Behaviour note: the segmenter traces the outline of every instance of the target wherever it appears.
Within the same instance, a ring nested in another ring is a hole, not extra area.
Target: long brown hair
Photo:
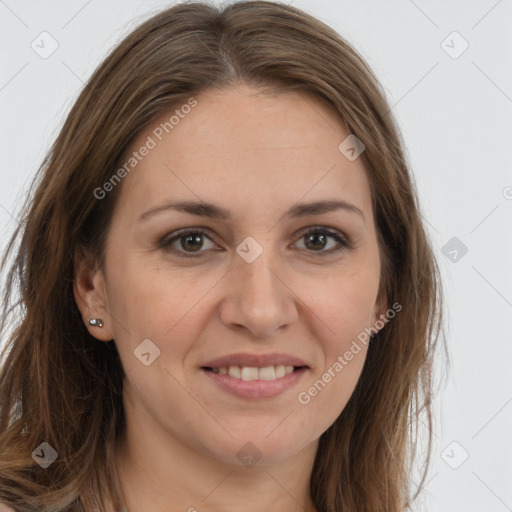
[[[312,498],[318,512],[400,511],[408,508],[412,495],[409,474],[416,451],[419,422],[424,415],[429,428],[422,484],[431,454],[432,359],[443,329],[439,271],[421,217],[417,195],[403,151],[403,143],[378,80],[358,53],[334,30],[297,8],[267,1],[247,1],[220,8],[201,2],[180,3],[150,18],[119,43],[90,78],[75,103],[34,180],[19,225],[8,244],[1,267],[6,274],[1,330],[7,337],[0,377],[0,500],[21,512],[102,510],[109,501],[120,507],[114,460],[114,445],[124,429],[122,394],[124,373],[114,342],[100,343],[85,328],[73,296],[74,255],[80,246],[90,249],[101,266],[108,225],[121,184],[99,201],[93,192],[109,180],[139,131],[159,115],[205,89],[239,83],[303,92],[325,100],[366,147],[361,156],[368,174],[382,260],[381,290],[390,305],[397,301],[403,308],[370,342],[363,371],[351,399],[331,427],[322,435],[309,484]],[[44,441],[58,452],[57,460],[43,470],[31,454]]]

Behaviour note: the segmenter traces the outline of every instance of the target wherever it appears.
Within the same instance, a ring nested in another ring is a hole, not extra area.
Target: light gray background
[[[315,15],[341,33],[369,62],[384,86],[403,133],[426,220],[443,273],[448,312],[446,326],[452,367],[435,405],[436,423],[434,434],[436,444],[428,482],[415,510],[443,512],[503,512],[512,508],[512,375],[510,371],[512,319],[512,190],[512,0],[453,1],[397,0],[387,2],[340,0],[292,0],[292,4]],[[142,21],[173,2],[132,0],[114,1],[30,1],[0,0],[0,106],[1,110],[0,211],[0,250],[15,224],[21,198],[83,84],[114,44]],[[43,30],[48,32],[60,45],[52,55],[44,60],[30,46]],[[441,250],[454,236],[468,248],[465,255],[454,245]],[[470,47],[455,59],[465,42],[451,32],[457,31]]]

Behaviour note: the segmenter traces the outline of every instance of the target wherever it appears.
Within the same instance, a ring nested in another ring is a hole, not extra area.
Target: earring
[[[92,326],[99,327],[103,327],[103,325],[104,325],[102,320],[98,318],[92,318],[89,320],[89,324]]]

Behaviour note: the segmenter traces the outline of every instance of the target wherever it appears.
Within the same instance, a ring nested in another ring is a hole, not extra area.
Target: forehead
[[[278,209],[301,200],[314,200],[337,196],[356,202],[361,209],[371,209],[369,185],[362,159],[348,160],[337,146],[350,134],[341,119],[326,102],[300,92],[275,92],[242,85],[219,90],[210,89],[185,100],[153,121],[138,135],[131,148],[128,157],[135,151],[139,153],[136,164],[123,181],[120,203],[129,205],[131,211],[138,212],[159,202],[172,199],[191,199],[227,203],[241,211],[267,209],[269,205]]]

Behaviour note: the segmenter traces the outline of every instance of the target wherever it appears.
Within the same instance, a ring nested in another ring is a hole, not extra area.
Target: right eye
[[[210,238],[204,230],[198,228],[194,229],[187,228],[173,232],[161,239],[159,243],[159,246],[166,251],[176,254],[183,257],[199,257],[201,252],[206,252],[199,249],[203,248],[204,242],[201,240],[206,237],[211,242]],[[176,241],[180,247],[175,247]],[[190,248],[191,252],[188,251]]]

